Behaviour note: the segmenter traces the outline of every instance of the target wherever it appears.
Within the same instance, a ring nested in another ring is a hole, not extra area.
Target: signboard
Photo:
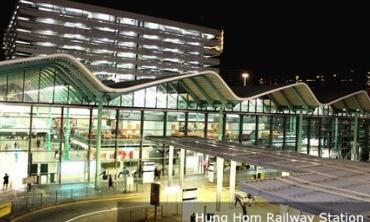
[[[151,188],[150,203],[151,205],[155,205],[156,206],[160,204],[160,184],[156,183],[151,183]]]
[[[30,176],[22,179],[22,184],[36,183],[37,181],[37,176]]]
[[[154,178],[155,164],[154,162],[143,162],[143,170],[142,168],[143,174],[143,183],[152,183],[154,182]]]
[[[190,201],[197,200],[197,188],[190,188],[186,189],[183,189],[183,195],[182,200],[185,201]]]
[[[12,203],[9,201],[10,202],[1,203],[0,206],[0,218],[5,216],[11,214]]]

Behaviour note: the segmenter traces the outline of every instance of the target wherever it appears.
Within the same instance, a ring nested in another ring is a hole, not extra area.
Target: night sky
[[[221,58],[221,75],[230,83],[235,85],[243,83],[239,75],[245,71],[250,72],[252,77],[250,81],[257,81],[260,77],[278,80],[285,77],[298,75],[302,77],[309,75],[330,75],[350,72],[351,78],[356,79],[358,84],[365,84],[364,77],[370,66],[370,14],[367,6],[353,6],[346,4],[339,5],[338,1],[334,4],[325,4],[308,5],[301,2],[297,4],[289,4],[273,3],[254,4],[244,1],[173,1],[125,0],[78,0],[79,2],[92,3],[99,5],[180,21],[221,29],[225,32],[224,52]],[[2,31],[6,26],[15,0],[2,0],[1,27]]]

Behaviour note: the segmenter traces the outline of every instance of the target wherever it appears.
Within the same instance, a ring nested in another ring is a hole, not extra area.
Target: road
[[[124,197],[116,197],[104,199],[82,201],[64,204],[58,206],[54,206],[41,210],[35,211],[13,220],[15,222],[51,222],[49,221],[58,222],[84,222],[117,221],[117,208],[119,205],[119,208],[126,211],[132,209],[134,209],[130,211],[135,211],[135,208],[142,208],[148,206],[148,201],[147,194],[144,195],[137,194],[133,195],[128,195]]]

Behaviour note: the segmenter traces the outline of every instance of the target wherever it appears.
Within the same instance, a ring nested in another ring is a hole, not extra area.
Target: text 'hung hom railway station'
[[[362,160],[368,160],[369,121],[370,101],[365,91],[352,92],[335,97],[325,94],[327,98],[321,99],[304,83],[300,83],[267,89],[246,87],[237,92],[232,91],[217,73],[210,71],[165,77],[156,79],[136,80],[105,85],[94,76],[87,68],[72,56],[64,54],[55,54],[44,57],[28,58],[5,61],[0,63],[0,139],[1,176],[6,172],[12,175],[13,188],[22,187],[22,179],[28,176],[37,176],[37,183],[43,184],[77,182],[97,182],[102,168],[138,167],[143,161],[150,161],[162,167],[164,173],[167,169],[168,154],[166,146],[158,146],[151,136],[194,136],[268,148],[274,150],[289,150],[324,158]]]

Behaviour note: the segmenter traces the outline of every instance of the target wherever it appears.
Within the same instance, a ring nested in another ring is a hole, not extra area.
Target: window
[[[186,35],[194,36],[198,36],[201,34],[197,31],[183,29],[183,34]]]
[[[114,51],[103,49],[93,49],[92,51],[93,53],[102,54],[112,54],[113,52]]]
[[[215,35],[211,34],[202,34],[202,38],[211,39],[215,38]]]
[[[158,30],[159,28],[159,24],[149,22],[145,22],[144,25],[145,28],[153,29]]]
[[[105,60],[97,60],[93,62],[92,61],[91,65],[102,65],[111,66],[114,64],[112,62]]]
[[[143,38],[153,40],[157,40],[160,38],[156,35],[149,35],[145,34],[144,33]]]
[[[56,24],[56,20],[49,18],[40,18],[36,19],[36,22],[39,22],[47,24]]]
[[[166,42],[168,42],[178,44],[182,44],[185,42],[178,39],[167,38],[163,40]]]
[[[34,32],[36,32],[36,33],[44,35],[57,35],[58,33],[54,31],[48,30],[39,30]]]
[[[48,42],[36,42],[35,44],[39,46],[49,47],[53,47],[57,45],[56,44]]]
[[[142,47],[145,49],[157,49],[158,51],[159,47],[155,45],[143,45]]]
[[[89,14],[90,17],[88,18],[91,18],[104,21],[114,21],[114,16],[108,15],[109,14],[97,13],[93,13]]]
[[[66,22],[64,25],[64,26],[69,27],[75,28],[86,29],[91,29],[84,24],[80,23],[78,23]]]
[[[114,32],[115,32],[115,29],[110,28],[106,27],[96,27],[94,28],[101,31]]]
[[[119,17],[117,19],[118,23],[123,24],[129,25],[133,25],[134,26],[138,24],[138,21],[134,19]]]
[[[75,39],[85,40],[89,40],[88,38],[82,35],[78,34],[64,34],[63,36],[64,38]]]
[[[120,35],[131,36],[136,36],[137,34],[135,32],[131,31],[120,31],[119,33]]]
[[[119,57],[130,58],[135,58],[136,56],[136,54],[135,53],[125,52],[120,52],[116,55]]]
[[[78,50],[84,50],[87,48],[81,47],[83,46],[73,45],[65,45],[61,48],[67,49]]]
[[[117,68],[134,69],[135,67],[133,64],[129,63],[119,63],[118,65],[117,63]]]
[[[135,47],[136,47],[136,44],[133,42],[120,42],[119,41],[118,46],[127,47],[132,47],[130,48]]]

